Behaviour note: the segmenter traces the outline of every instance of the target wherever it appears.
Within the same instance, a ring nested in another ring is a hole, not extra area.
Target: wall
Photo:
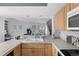
[[[54,18],[52,16],[52,36],[54,33]]]
[[[46,26],[47,27],[46,23],[44,22],[41,23],[41,21],[37,22],[35,20],[35,24],[33,20],[33,22],[28,21],[24,21],[18,20],[15,18],[9,18],[8,21],[8,25],[9,35],[10,33],[13,38],[17,36],[18,35],[22,35],[28,33],[26,32],[27,30],[25,29],[33,27],[30,25],[36,24],[40,24],[40,27],[42,25],[43,26],[44,24],[44,28]],[[48,29],[49,28],[45,29],[46,35],[49,35]],[[42,20],[43,20],[43,19],[42,18]],[[38,30],[39,30],[39,29],[38,28]]]
[[[44,17],[51,18],[52,14],[53,15],[64,6],[67,4],[64,3],[48,3],[48,6],[44,7],[45,6],[40,7],[42,6],[18,6],[20,7],[16,6],[0,6],[0,16],[8,16],[17,17],[15,16],[24,17],[28,17],[26,16],[35,17],[40,17],[40,16]],[[55,11],[55,12],[54,13],[54,11]]]
[[[3,42],[4,40],[4,36],[5,32],[4,27],[4,22],[5,18],[1,17],[0,18],[0,42]]]
[[[19,21],[15,19],[10,19],[8,22],[8,28],[9,34],[13,37],[15,37],[17,35],[21,35],[26,33],[26,27],[28,27],[29,29],[30,26],[24,22]],[[25,26],[25,27],[24,28],[24,26]],[[22,28],[23,28],[23,29],[22,30]]]

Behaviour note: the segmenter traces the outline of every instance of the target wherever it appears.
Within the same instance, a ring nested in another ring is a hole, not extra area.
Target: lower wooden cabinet
[[[45,56],[52,56],[52,44],[45,44]]]
[[[58,52],[55,46],[55,45],[52,44],[52,54],[53,56],[57,56]]]
[[[22,56],[31,56],[32,54],[32,49],[28,48],[29,49],[22,49]]]
[[[32,48],[34,49],[22,49],[22,56],[44,56],[44,49],[40,48],[34,48],[36,49]]]
[[[22,56],[51,56],[52,54],[52,44],[22,44]]]
[[[57,51],[56,47],[52,44],[46,43],[48,44],[22,44],[18,46],[14,49],[13,54],[15,56],[57,56]]]
[[[15,56],[21,56],[21,45],[18,46],[14,49],[13,54]]]

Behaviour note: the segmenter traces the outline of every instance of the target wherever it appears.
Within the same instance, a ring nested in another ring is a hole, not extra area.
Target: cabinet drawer
[[[31,48],[44,48],[44,45],[42,44],[22,44],[22,49]]]

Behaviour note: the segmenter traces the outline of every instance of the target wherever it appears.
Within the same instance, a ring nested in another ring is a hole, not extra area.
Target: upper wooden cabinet
[[[71,11],[71,6],[70,5],[72,4],[67,4],[64,8],[64,25],[63,23],[64,27],[64,31],[67,31],[67,12]]]
[[[72,3],[70,4],[71,10],[79,6],[79,3]]]
[[[54,26],[55,30],[62,31],[67,31],[67,13],[73,9],[79,6],[79,3],[72,3],[68,4],[59,11],[54,17]]]
[[[59,30],[60,31],[64,30],[64,25],[61,24],[64,24],[64,9],[62,9],[55,15],[54,19],[56,20],[54,20],[55,24],[54,22],[55,26],[55,30]],[[61,11],[62,11],[62,12],[61,13]]]
[[[64,8],[65,8],[65,14],[70,11],[71,11],[71,4],[67,4]]]
[[[55,15],[54,18],[54,28],[56,31],[58,26],[56,25],[58,25],[57,22],[57,15]]]

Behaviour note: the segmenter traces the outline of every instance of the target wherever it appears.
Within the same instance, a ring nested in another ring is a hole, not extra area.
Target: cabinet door
[[[22,44],[22,56],[44,56],[44,51],[45,47],[44,49],[44,44]]]
[[[52,44],[45,44],[45,56],[52,56]]]
[[[36,49],[32,48],[33,49],[30,48],[28,49],[22,49],[22,56],[44,56],[44,49],[42,48],[34,48]]]
[[[54,28],[56,31],[58,26],[57,21],[57,15],[55,15],[54,18]]]
[[[71,6],[71,10],[79,6],[79,3],[71,3],[70,6]]]
[[[33,49],[35,48],[31,49],[30,48],[28,49],[22,49],[22,56],[44,56],[44,49],[42,48],[38,49],[40,48],[37,48]]]
[[[14,49],[14,56],[20,56],[21,54],[21,46],[20,45],[18,46]]]
[[[36,49],[32,49],[32,56],[44,56],[44,48],[38,48]]]
[[[67,4],[65,7],[65,11],[66,9],[65,13],[69,12],[70,10],[71,12],[71,4]]]
[[[64,19],[65,15],[64,17],[64,11],[65,13],[64,8],[63,8],[55,15],[54,19],[55,23],[54,22],[55,30],[62,31],[65,29],[65,28],[64,21],[65,23]]]
[[[22,44],[22,56],[51,56],[52,54],[52,44]]]
[[[65,6],[64,11],[64,19],[65,31],[67,31],[67,14],[70,10],[71,12],[71,8],[70,4],[69,4]]]
[[[55,30],[62,30],[67,31],[67,13],[73,9],[79,6],[79,3],[71,3],[69,4],[68,4],[64,7],[55,15],[54,20],[55,21],[54,24],[55,28],[54,26]]]
[[[58,52],[54,45],[52,43],[52,54],[53,56],[57,56]]]
[[[65,29],[64,25],[65,27],[64,22],[64,7],[59,13],[58,25],[60,31],[64,31],[64,27]],[[62,11],[62,12],[61,13],[61,11]]]
[[[32,49],[28,48],[29,49],[22,49],[22,56],[32,56]]]
[[[65,31],[67,31],[67,13],[73,9],[79,6],[79,3],[71,3],[66,5],[64,10],[65,10],[64,14],[65,18],[64,17],[65,20],[65,24],[64,22],[65,26]],[[62,11],[61,10],[61,12],[62,12]]]

